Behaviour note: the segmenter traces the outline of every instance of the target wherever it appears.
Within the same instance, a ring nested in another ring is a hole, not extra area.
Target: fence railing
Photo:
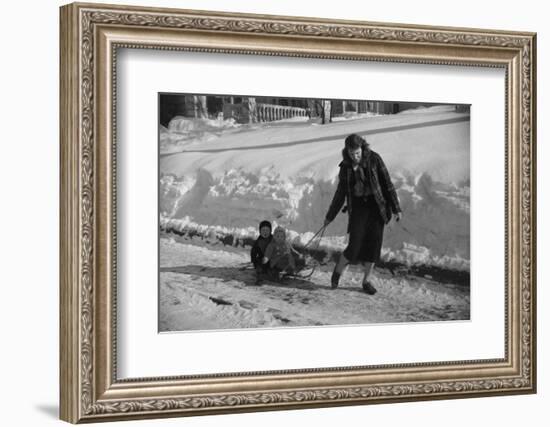
[[[295,117],[308,117],[308,111],[304,108],[261,103],[251,104],[240,103],[238,104],[225,104],[223,108],[223,113],[224,119],[234,118],[238,123],[263,122],[268,122],[292,118]]]
[[[285,119],[296,117],[307,117],[307,110],[303,108],[297,107],[258,103],[256,106],[256,115],[257,121],[263,122],[280,120]]]

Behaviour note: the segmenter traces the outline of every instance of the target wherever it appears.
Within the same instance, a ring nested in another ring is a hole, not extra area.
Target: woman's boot
[[[374,295],[377,291],[372,284],[368,281],[364,282],[363,283],[362,285],[364,292],[370,295]]]

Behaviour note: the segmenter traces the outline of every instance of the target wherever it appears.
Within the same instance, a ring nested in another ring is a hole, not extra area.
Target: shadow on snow
[[[171,273],[191,275],[216,279],[221,282],[238,281],[250,286],[255,284],[256,280],[256,274],[251,268],[243,267],[215,267],[200,265],[187,265],[181,266],[162,267],[159,269],[160,273]],[[262,285],[268,285],[273,287],[290,288],[313,291],[318,290],[327,290],[332,291],[329,282],[325,285],[316,283],[310,280],[297,277],[287,277],[279,281],[275,281],[271,279],[260,280]],[[340,286],[338,290],[354,291],[363,293],[362,289],[358,287]]]

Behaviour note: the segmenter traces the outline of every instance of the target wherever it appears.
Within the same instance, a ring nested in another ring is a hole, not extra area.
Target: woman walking
[[[362,264],[364,271],[362,286],[364,291],[372,296],[377,291],[369,280],[373,266],[379,260],[383,237],[384,226],[389,223],[393,215],[396,221],[401,220],[402,214],[396,192],[387,170],[379,154],[371,150],[368,143],[360,135],[352,134],[345,138],[345,147],[342,151],[343,160],[339,165],[338,185],[325,219],[325,226],[332,222],[346,201],[347,206],[343,211],[348,213],[348,227],[349,239],[347,247],[341,254],[331,277],[331,285],[334,290],[338,287],[340,277],[348,264]]]

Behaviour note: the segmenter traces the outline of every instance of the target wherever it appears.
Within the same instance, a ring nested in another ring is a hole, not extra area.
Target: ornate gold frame
[[[536,391],[535,288],[536,275],[535,90],[536,35],[532,33],[403,25],[276,16],[270,16],[89,4],[73,4],[61,7],[61,28],[60,133],[61,137],[60,300],[60,349],[61,419],[74,423],[82,422],[375,403],[527,393]],[[116,378],[116,268],[115,195],[116,158],[113,151],[116,121],[114,97],[116,48],[125,47],[325,58],[500,67],[506,70],[506,200],[506,290],[505,359],[367,367],[346,367],[279,372],[263,372],[172,378],[151,378],[121,381]]]

